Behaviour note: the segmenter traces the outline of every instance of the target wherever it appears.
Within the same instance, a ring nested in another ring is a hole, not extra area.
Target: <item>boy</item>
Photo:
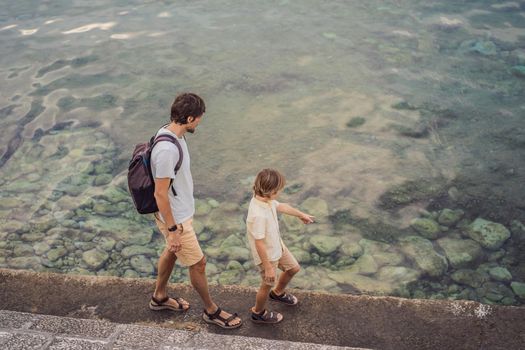
[[[263,169],[257,175],[253,185],[254,196],[251,200],[249,207],[247,219],[247,235],[255,263],[261,272],[262,282],[256,297],[256,304],[251,309],[251,318],[254,323],[279,323],[283,318],[282,313],[267,311],[265,307],[268,296],[273,300],[292,306],[298,303],[297,297],[285,292],[285,288],[292,278],[300,269],[298,262],[284,244],[280,236],[277,212],[295,216],[307,224],[314,222],[314,217],[298,210],[287,204],[281,203],[275,200],[285,184],[285,177],[275,169]],[[277,266],[283,271],[280,275],[277,284],[272,290],[275,280]]]

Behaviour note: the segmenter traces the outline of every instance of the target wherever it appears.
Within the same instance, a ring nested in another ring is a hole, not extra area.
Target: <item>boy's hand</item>
[[[301,213],[301,216],[300,214],[299,219],[305,224],[309,224],[314,222],[315,217],[311,215],[305,213]]]
[[[271,264],[265,267],[265,271],[264,282],[269,285],[273,285],[275,281],[275,270],[274,268]]]

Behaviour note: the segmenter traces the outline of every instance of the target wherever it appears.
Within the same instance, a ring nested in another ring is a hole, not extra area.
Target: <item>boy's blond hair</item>
[[[286,181],[284,176],[278,171],[274,169],[268,168],[260,171],[257,175],[254,182],[253,188],[254,194],[262,197],[269,198],[273,194],[283,189],[285,185]]]

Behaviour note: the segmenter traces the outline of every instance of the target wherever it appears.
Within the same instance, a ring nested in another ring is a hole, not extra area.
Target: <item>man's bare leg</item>
[[[166,248],[165,248],[158,261],[158,272],[156,282],[156,287],[153,295],[156,299],[160,300],[164,299],[167,295],[167,285],[175,264],[176,260],[176,255],[172,253]],[[167,302],[174,307],[178,307],[178,303],[173,299],[171,299]],[[183,304],[184,308],[189,308],[189,303],[184,300]]]
[[[206,261],[204,256],[200,261],[193,265],[189,267],[190,280],[193,286],[200,296],[204,304],[205,309],[208,314],[212,314],[216,312],[218,307],[213,301],[209,293],[208,284],[205,271]],[[236,318],[230,322],[230,325],[236,325],[241,322],[240,318]],[[224,311],[219,315],[225,319],[226,319],[232,315]]]

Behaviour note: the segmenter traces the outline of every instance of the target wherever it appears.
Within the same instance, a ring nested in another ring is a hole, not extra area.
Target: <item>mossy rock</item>
[[[417,267],[432,277],[438,277],[443,275],[447,271],[448,267],[447,259],[443,256],[435,251],[432,244],[429,240],[416,236],[410,236],[400,239],[400,246],[402,251],[409,259],[413,260]]]
[[[493,268],[489,269],[489,274],[492,279],[496,281],[505,282],[510,282],[512,279],[512,275],[507,269],[503,267],[498,266]]]
[[[423,237],[429,239],[438,239],[441,234],[441,232],[439,224],[433,220],[428,218],[417,218],[411,221],[411,227],[416,231]]]
[[[463,268],[475,265],[482,256],[483,252],[481,246],[475,241],[468,239],[455,239],[446,237],[438,240],[437,243],[443,250],[451,266],[455,268]]]
[[[446,208],[441,211],[438,218],[438,222],[442,225],[448,226],[452,226],[456,224],[459,220],[461,220],[464,215],[464,211],[460,209],[456,210],[454,210]]]
[[[431,198],[437,196],[445,190],[446,181],[442,178],[436,178],[434,179],[429,179],[411,180],[399,185],[393,187],[382,195],[379,200],[379,206],[383,209],[391,209],[407,205],[414,202]]]
[[[513,291],[520,299],[525,300],[525,283],[515,281],[511,283],[511,287]]]
[[[312,245],[321,255],[328,256],[336,252],[340,246],[341,246],[342,242],[341,238],[332,236],[322,235],[316,235],[311,237],[309,241]]]
[[[518,66],[513,66],[511,69],[512,74],[516,76],[517,77],[521,78],[525,78],[525,65],[516,65]]]
[[[452,273],[450,276],[453,281],[457,283],[469,286],[475,288],[480,288],[483,283],[487,281],[487,277],[477,271],[466,269],[461,269]]]
[[[354,117],[351,119],[346,124],[346,126],[349,128],[355,128],[365,124],[366,120],[365,118],[361,117]]]
[[[469,237],[481,244],[484,247],[491,250],[498,250],[505,242],[511,235],[508,229],[504,226],[498,223],[492,222],[481,218],[477,218],[472,224],[468,226],[466,230]]]

